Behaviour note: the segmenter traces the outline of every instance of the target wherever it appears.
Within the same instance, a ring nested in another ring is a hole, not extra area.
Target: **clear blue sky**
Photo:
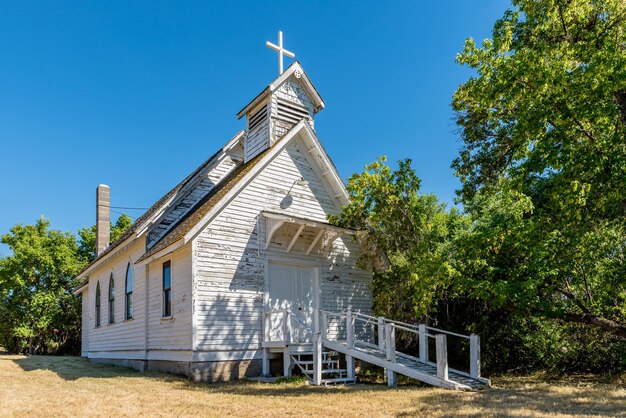
[[[449,103],[453,92],[471,74],[453,61],[468,36],[480,40],[489,37],[493,23],[509,5],[501,1],[307,1],[147,1],[38,1],[3,2],[0,7],[0,233],[6,233],[15,223],[32,223],[42,214],[50,219],[54,228],[72,232],[95,222],[95,187],[100,183],[111,185],[113,206],[148,207],[195,168],[245,125],[234,115],[277,76],[277,54],[263,46],[266,40],[276,42],[278,29],[285,33],[285,47],[294,52],[327,104],[315,119],[317,132],[344,179],[384,153],[392,161],[410,157],[418,174],[423,180],[423,192],[435,193],[443,200],[452,204],[458,183],[449,165],[460,147]],[[0,254],[8,254],[7,246],[0,246]]]

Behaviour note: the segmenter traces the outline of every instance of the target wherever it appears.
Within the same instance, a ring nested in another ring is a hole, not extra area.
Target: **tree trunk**
[[[626,338],[626,325],[618,323],[618,322],[589,314],[575,314],[567,313],[562,319],[569,322],[573,322],[586,324],[595,326],[605,331],[613,334],[618,336],[622,338]]]
[[[590,314],[585,314],[567,313],[562,316],[556,316],[539,309],[528,310],[520,309],[511,305],[505,305],[502,307],[505,311],[512,312],[516,312],[531,316],[541,316],[553,319],[559,319],[566,322],[587,324],[601,329],[607,332],[626,339],[626,324]]]

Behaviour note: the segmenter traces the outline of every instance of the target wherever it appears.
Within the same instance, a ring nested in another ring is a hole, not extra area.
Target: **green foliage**
[[[558,174],[559,197],[564,207],[574,204],[581,204],[603,192],[616,192],[622,184],[611,181],[625,178],[624,143],[626,116],[626,10],[623,0],[513,1],[515,7],[494,25],[493,39],[486,39],[479,48],[471,38],[467,40],[463,51],[457,55],[457,61],[475,70],[477,75],[459,87],[454,95],[453,104],[464,141],[464,148],[454,165],[463,181],[462,197],[469,200],[478,190],[496,187],[504,180],[519,188],[538,178],[553,178],[552,174]],[[604,199],[608,202],[623,202],[620,193],[609,193]]]
[[[607,374],[618,373],[626,369],[626,340],[597,328],[591,328],[584,325],[530,316],[525,317],[517,314],[492,309],[483,313],[482,317],[475,317],[474,331],[481,335],[482,352],[481,357],[483,368],[487,375],[506,373],[522,374],[540,370],[544,370],[554,374],[591,373]]]
[[[472,220],[472,225],[456,242],[454,266],[459,273],[460,287],[470,295],[493,303],[496,307],[522,314],[588,324],[626,338],[626,164],[626,7],[623,0],[526,1],[519,1],[494,25],[493,36],[479,47],[469,38],[456,61],[475,70],[477,74],[456,90],[453,101],[464,145],[453,165],[463,183],[460,196]]]
[[[89,262],[96,258],[96,225],[92,225],[91,227],[86,227],[79,230],[78,234],[80,238],[78,250],[79,256],[84,260]],[[111,224],[110,235],[110,242],[113,243],[123,235],[123,234],[132,224],[131,218],[124,214],[121,214],[118,218],[115,224]]]
[[[452,330],[478,332],[483,338],[485,367],[489,372],[540,369],[580,371],[611,371],[625,368],[626,339],[626,170],[626,9],[623,0],[575,0],[567,2],[537,0],[517,2],[494,26],[493,37],[479,47],[470,38],[456,60],[474,69],[476,75],[459,87],[452,100],[464,146],[452,166],[464,184],[458,194],[468,216],[446,211],[432,197],[418,196],[420,183],[406,161],[394,172],[381,159],[350,179],[348,187],[352,201],[333,222],[367,231],[359,237],[366,253],[362,263],[375,268],[374,288],[377,312],[409,321],[429,320]]]
[[[449,239],[466,226],[464,218],[454,209],[448,212],[434,195],[419,195],[420,181],[411,167],[411,160],[399,161],[397,170],[393,170],[385,164],[385,156],[365,167],[365,172],[350,177],[347,188],[352,202],[343,208],[340,217],[329,217],[332,223],[364,231],[358,238],[364,249],[360,262],[365,266],[373,267],[375,271],[373,284],[375,299],[375,308],[378,313],[399,319],[413,321],[428,317],[439,299],[448,291],[452,274],[449,256]]]
[[[12,351],[26,351],[32,353],[55,352],[79,333],[79,323],[76,319],[80,312],[80,302],[70,294],[70,290],[75,284],[74,278],[80,267],[80,263],[76,256],[77,246],[75,237],[71,234],[49,229],[50,223],[47,219],[41,218],[33,225],[17,225],[2,237],[2,243],[7,244],[12,251],[12,255],[0,260],[0,344]]]
[[[50,222],[43,217],[33,225],[15,225],[8,234],[2,235],[2,242],[10,247],[12,255],[0,259],[0,345],[13,352],[27,352],[33,354],[75,352],[79,351],[81,301],[70,293],[77,284],[75,278],[77,274],[95,255],[95,226],[79,230],[80,242],[72,234],[50,229]],[[113,240],[120,236],[130,225],[130,219],[123,214],[111,229]]]

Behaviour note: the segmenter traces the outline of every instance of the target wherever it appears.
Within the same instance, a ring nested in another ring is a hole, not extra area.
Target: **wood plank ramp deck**
[[[464,373],[454,369],[449,369],[447,380],[442,378],[437,375],[437,367],[431,364],[420,362],[418,358],[401,353],[396,352],[395,361],[387,360],[385,353],[375,348],[357,344],[353,347],[349,349],[345,340],[330,340],[322,338],[322,345],[327,348],[369,363],[423,382],[432,385],[445,388],[463,390],[478,390],[490,385],[489,379],[480,378],[475,379]]]

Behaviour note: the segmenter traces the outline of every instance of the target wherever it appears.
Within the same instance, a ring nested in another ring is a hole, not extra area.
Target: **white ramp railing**
[[[321,354],[323,346],[345,354],[347,377],[355,378],[354,363],[355,357],[385,367],[388,384],[393,387],[396,383],[396,372],[419,377],[425,382],[446,387],[469,388],[466,383],[489,384],[488,380],[480,376],[480,339],[478,335],[466,335],[431,327],[425,324],[415,325],[382,317],[376,317],[349,310],[345,312],[334,312],[315,309],[312,325],[302,324],[288,308],[263,312],[263,344],[265,348],[286,347],[294,343],[294,327],[305,327],[311,334],[311,339],[307,340],[312,346],[314,364],[313,383],[318,385],[321,381]],[[469,346],[469,366],[467,371],[449,367],[448,354],[449,337],[465,341]],[[397,350],[399,332],[404,334],[404,339],[400,341],[412,340],[417,342],[417,353],[413,352],[407,353]],[[435,349],[435,361],[430,361],[429,348],[433,344]],[[459,383],[462,379],[467,382]]]
[[[349,310],[345,312],[335,312],[320,310],[320,328],[321,338],[328,341],[342,342],[348,350],[358,346],[371,349],[383,355],[385,360],[394,364],[400,359],[410,360],[436,367],[436,377],[449,382],[449,372],[459,375],[486,382],[480,375],[480,339],[478,335],[465,335],[428,326],[424,324],[416,325],[388,319],[384,317],[376,317]],[[460,338],[469,342],[469,367],[467,371],[450,368],[448,360],[448,336]],[[396,346],[397,331],[413,334],[418,341],[418,351],[417,356],[397,351]],[[429,357],[429,340],[434,340],[436,353],[436,362],[430,362]],[[395,372],[387,368],[387,377],[389,385],[395,385],[396,381]],[[353,368],[353,358],[348,356],[348,369]]]

